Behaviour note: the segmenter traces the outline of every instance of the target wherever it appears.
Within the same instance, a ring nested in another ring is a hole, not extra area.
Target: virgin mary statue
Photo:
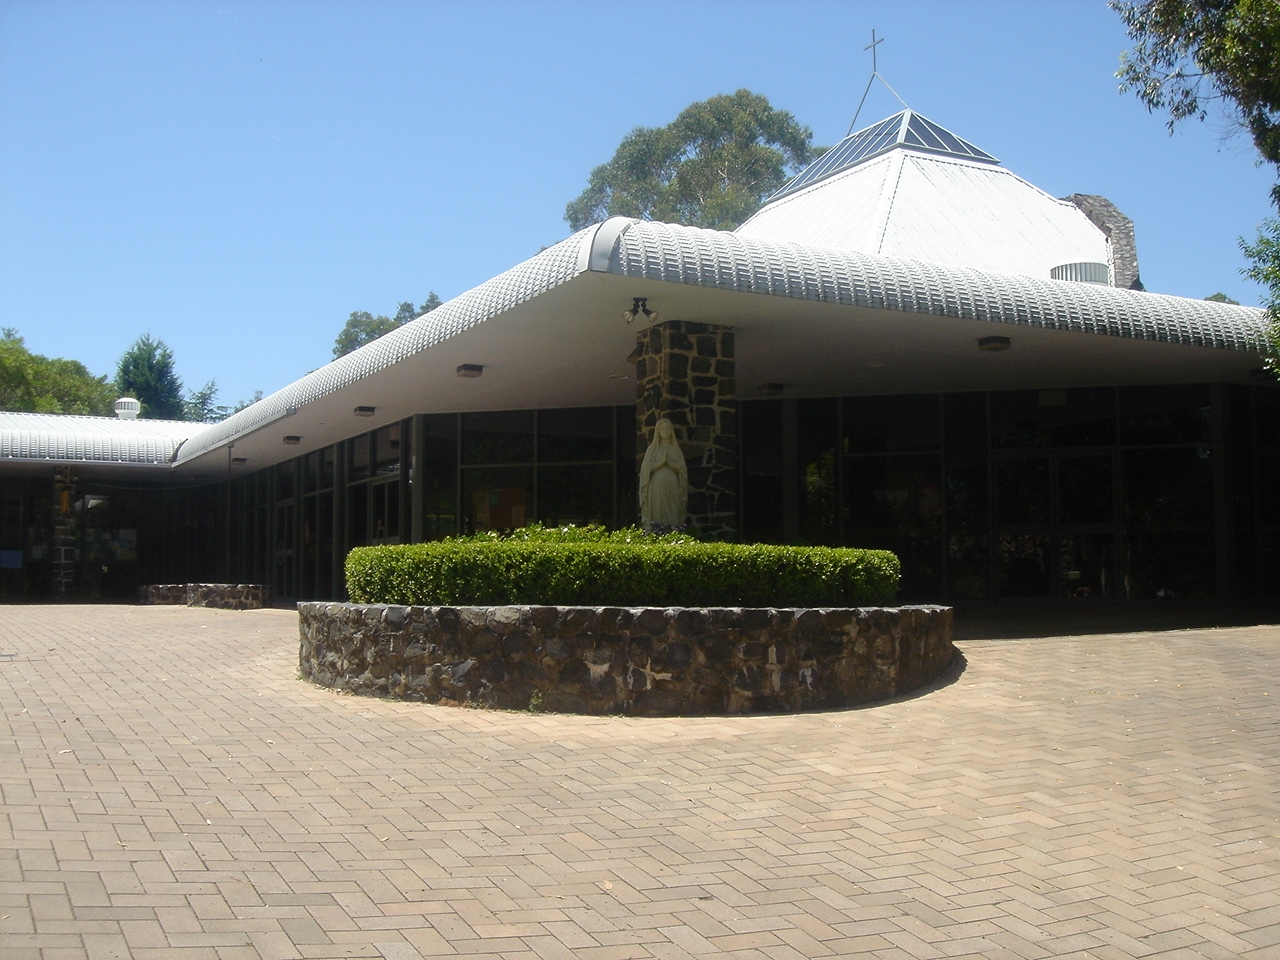
[[[642,525],[646,527],[657,525],[674,527],[683,524],[686,518],[688,501],[688,479],[685,459],[676,441],[674,427],[668,419],[662,419],[656,424],[654,438],[646,451],[640,468],[639,493]]]

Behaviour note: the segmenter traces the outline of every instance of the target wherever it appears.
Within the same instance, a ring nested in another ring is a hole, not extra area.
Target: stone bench
[[[896,696],[931,682],[948,669],[953,659],[951,608],[935,606],[824,609],[555,607],[549,606],[430,607],[300,602],[300,673],[318,685],[358,694],[433,702],[448,701],[511,709],[537,708],[568,713],[661,716],[734,714],[842,708]]]

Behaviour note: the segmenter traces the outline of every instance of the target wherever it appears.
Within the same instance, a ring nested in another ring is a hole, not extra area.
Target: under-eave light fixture
[[[638,317],[642,316],[648,321],[652,323],[658,321],[659,315],[656,310],[651,310],[647,304],[647,297],[633,297],[633,305],[631,309],[623,312],[622,316],[625,322],[630,323]]]
[[[766,396],[775,396],[780,394],[785,390],[785,385],[777,382],[769,382],[758,385],[756,389],[759,394]]]
[[[374,417],[376,410],[376,406],[357,405],[353,410],[353,414],[358,417]]]
[[[1011,349],[1011,339],[1003,336],[989,336],[978,339],[978,346],[981,351],[990,352],[1001,352]]]
[[[481,377],[485,366],[478,364],[461,364],[456,369],[456,375],[460,378],[468,378],[473,379]]]
[[[234,457],[231,459],[231,463],[237,465],[242,465],[248,462],[246,457]]]
[[[283,437],[283,442],[287,445],[298,445],[302,442],[302,437],[298,435],[287,435]]]

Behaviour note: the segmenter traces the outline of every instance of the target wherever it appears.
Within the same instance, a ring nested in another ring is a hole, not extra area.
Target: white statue
[[[686,521],[688,501],[688,479],[685,459],[675,437],[674,427],[668,419],[662,419],[656,424],[654,438],[646,451],[640,468],[639,487],[640,508],[642,525],[646,527],[654,524],[674,527],[682,525]]]

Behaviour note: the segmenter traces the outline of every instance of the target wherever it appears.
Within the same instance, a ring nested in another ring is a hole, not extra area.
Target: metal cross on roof
[[[864,91],[845,137],[850,135],[854,129],[868,93],[875,80],[879,79],[884,85],[903,106],[909,108],[907,104],[878,72],[877,55],[877,48],[879,44],[884,42],[885,38],[877,38],[875,29],[873,27],[871,43],[862,49],[872,51],[873,68],[871,76]]]
[[[884,42],[884,38],[877,39],[874,27],[872,33],[872,40],[870,44],[863,48],[864,51],[869,50],[872,52],[873,62],[873,74],[877,73],[876,48],[880,43]]]

